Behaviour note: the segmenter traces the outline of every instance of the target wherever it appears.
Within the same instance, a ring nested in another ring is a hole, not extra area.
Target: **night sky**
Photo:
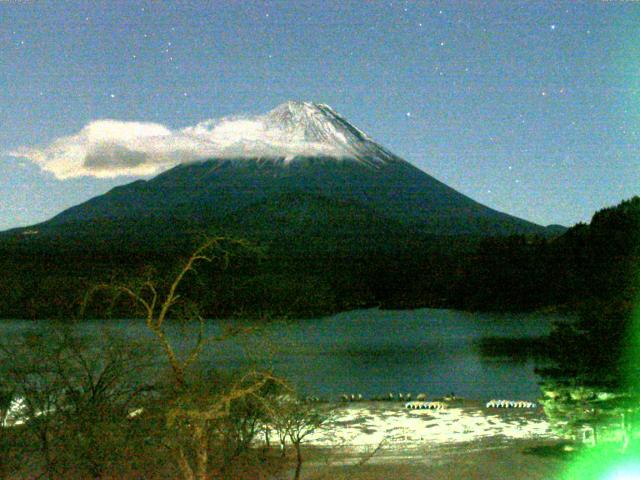
[[[170,130],[193,126],[204,120],[238,114],[261,114],[290,99],[327,103],[379,143],[445,183],[488,206],[542,224],[587,222],[594,211],[640,193],[640,1],[542,2],[489,1],[431,2],[292,1],[270,2],[19,1],[3,0],[0,4],[0,230],[35,223],[136,177],[98,178],[87,176],[59,179],[36,162],[16,153],[55,149],[57,138],[73,136],[96,120],[151,122]]]

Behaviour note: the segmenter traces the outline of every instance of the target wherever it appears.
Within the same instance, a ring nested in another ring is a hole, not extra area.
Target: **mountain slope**
[[[196,223],[220,219],[232,212],[281,193],[302,191],[349,203],[357,203],[390,218],[421,227],[425,232],[443,235],[471,234],[476,235],[501,235],[519,233],[543,233],[544,229],[534,224],[496,211],[482,205],[457,192],[405,162],[389,163],[376,168],[348,159],[337,162],[332,159],[305,157],[285,166],[284,159],[226,160],[214,160],[178,166],[149,181],[140,181],[114,189],[108,193],[65,211],[47,222],[48,227],[72,222],[92,222],[102,218],[163,218],[169,216],[191,218]]]
[[[311,252],[354,256],[364,252],[377,252],[381,254],[396,252],[401,244],[408,245],[416,235],[414,231],[397,221],[383,216],[358,204],[343,202],[328,198],[303,192],[291,192],[273,196],[232,213],[220,222],[232,236],[243,236],[263,245],[269,246],[272,252],[282,251],[289,255],[294,254],[304,255]]]
[[[233,127],[202,123],[191,134],[208,140],[223,157],[179,165],[147,181],[140,180],[114,189],[107,193],[64,211],[47,222],[34,227],[42,233],[85,230],[90,231],[97,225],[129,223],[133,220],[175,224],[177,229],[184,229],[183,224],[200,228],[230,220],[232,214],[254,204],[292,192],[302,192],[350,205],[357,205],[382,217],[432,235],[472,235],[545,234],[545,229],[530,222],[496,211],[478,203],[442,183],[381,147],[326,105],[295,102],[289,102],[252,121],[246,120]],[[246,152],[244,156],[228,157],[229,152]],[[180,232],[163,229],[167,236]],[[267,152],[268,156],[251,156]],[[65,231],[65,225],[75,227]]]

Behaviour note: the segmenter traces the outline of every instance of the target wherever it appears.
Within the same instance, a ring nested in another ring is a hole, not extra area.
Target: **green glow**
[[[579,456],[570,466],[560,480],[621,480],[640,479],[640,451],[636,444],[624,454],[620,454],[620,445],[614,444],[608,444],[600,447],[585,450]]]
[[[624,361],[627,386],[631,391],[640,392],[640,318],[640,299],[636,299],[631,325],[628,337],[629,344],[627,346]]]
[[[638,479],[639,474],[640,470],[640,462],[629,462],[626,464],[622,464],[618,466],[613,470],[607,474],[604,480],[623,480]]]
[[[560,480],[640,480],[640,441],[636,438],[639,426],[635,424],[630,436],[630,441],[624,453],[620,452],[623,446],[619,443],[605,443],[593,448],[585,448],[569,466]],[[625,389],[633,393],[640,393],[640,293],[637,293],[635,300],[632,315],[626,335],[627,343],[623,358],[623,370],[625,377]],[[636,286],[640,287],[640,267],[636,273]],[[635,291],[640,292],[640,288]]]

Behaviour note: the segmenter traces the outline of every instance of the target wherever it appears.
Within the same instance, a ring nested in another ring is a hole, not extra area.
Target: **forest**
[[[233,253],[234,259],[225,268],[209,267],[200,270],[197,280],[186,287],[208,318],[254,315],[287,316],[291,318],[316,316],[357,308],[376,306],[384,308],[452,308],[476,311],[521,311],[559,309],[567,311],[590,310],[592,304],[615,302],[628,309],[635,295],[640,213],[640,198],[635,197],[618,205],[596,212],[589,224],[576,224],[561,235],[549,238],[525,236],[482,238],[457,237],[445,238],[416,234],[412,237],[394,239],[382,238],[363,243],[348,239],[320,239],[316,236],[297,235],[286,242],[263,242],[249,238],[253,248]],[[0,260],[4,278],[0,286],[0,316],[4,318],[68,318],[76,315],[85,292],[96,283],[139,279],[154,271],[154,276],[167,279],[203,238],[220,234],[209,230],[165,243],[150,234],[132,238],[108,239],[65,236],[26,241],[4,236],[0,242]]]

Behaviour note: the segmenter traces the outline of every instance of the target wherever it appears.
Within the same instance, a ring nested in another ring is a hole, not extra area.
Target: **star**
[[[542,95],[543,97],[547,95],[547,92],[546,91],[542,91],[541,93],[541,97]]]
[[[440,41],[440,46],[445,46],[445,42],[443,40],[441,43]]]
[[[114,99],[116,95],[112,93],[110,94],[110,98]]]
[[[550,27],[551,30],[555,30],[557,28],[556,24],[552,24]]]
[[[411,112],[406,112],[406,115],[409,119],[411,116]]]

